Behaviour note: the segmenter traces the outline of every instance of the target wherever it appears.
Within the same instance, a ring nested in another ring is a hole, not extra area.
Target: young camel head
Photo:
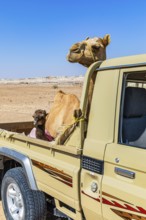
[[[39,109],[35,111],[32,117],[34,118],[34,125],[35,127],[40,126],[44,126],[46,121],[46,118],[47,114],[45,110],[43,110]]]
[[[88,67],[93,63],[96,61],[101,60],[105,60],[106,58],[106,48],[107,46],[110,42],[110,35],[108,34],[101,38],[96,37],[92,38],[87,38],[81,42],[73,44],[71,48],[70,49],[69,53],[67,56],[67,60],[70,62],[75,63],[79,63],[83,65],[84,66]]]

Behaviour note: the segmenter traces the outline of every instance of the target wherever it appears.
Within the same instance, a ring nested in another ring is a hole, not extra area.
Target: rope
[[[65,127],[64,131],[60,135],[57,139],[57,141],[59,144],[63,144],[69,136],[74,130],[78,123],[85,120],[84,116],[82,114],[82,116],[78,118],[74,117],[75,120],[72,124],[68,125],[64,125]],[[64,133],[68,132],[67,133],[67,134]]]

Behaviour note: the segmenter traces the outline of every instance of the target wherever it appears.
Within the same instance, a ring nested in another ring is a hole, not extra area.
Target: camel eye
[[[100,47],[101,46],[93,45],[92,48],[94,50],[98,50]]]
[[[74,49],[71,51],[75,53],[80,53],[80,49],[78,48]]]

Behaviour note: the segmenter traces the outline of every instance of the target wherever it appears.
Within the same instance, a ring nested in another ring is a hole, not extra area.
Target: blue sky
[[[66,61],[66,55],[71,45],[76,42],[81,41],[88,36],[91,37],[102,37],[107,33],[111,35],[111,43],[107,48],[107,58],[139,54],[146,53],[146,0],[90,0],[76,0],[72,1],[68,0],[0,0],[0,78],[13,78],[36,77],[54,75],[78,75],[86,73],[86,68],[78,64],[73,64]]]

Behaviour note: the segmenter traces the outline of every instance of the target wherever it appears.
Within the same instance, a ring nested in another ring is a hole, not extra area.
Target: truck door
[[[99,70],[97,74],[96,80],[94,88],[91,106],[87,131],[87,135],[84,143],[82,160],[81,181],[81,203],[84,215],[86,220],[103,220],[102,214],[101,205],[101,184],[104,171],[104,155],[106,144],[113,140],[113,131],[114,123],[115,107],[119,76],[119,70],[110,70],[102,71]]]
[[[129,220],[146,220],[146,76],[146,67],[141,67],[137,68],[132,68],[130,72],[129,69],[125,69],[121,70],[120,76],[120,80],[118,92],[115,126],[115,135],[114,142],[106,146],[104,161],[104,173],[102,183],[102,211],[104,220],[122,220],[120,219]]]

